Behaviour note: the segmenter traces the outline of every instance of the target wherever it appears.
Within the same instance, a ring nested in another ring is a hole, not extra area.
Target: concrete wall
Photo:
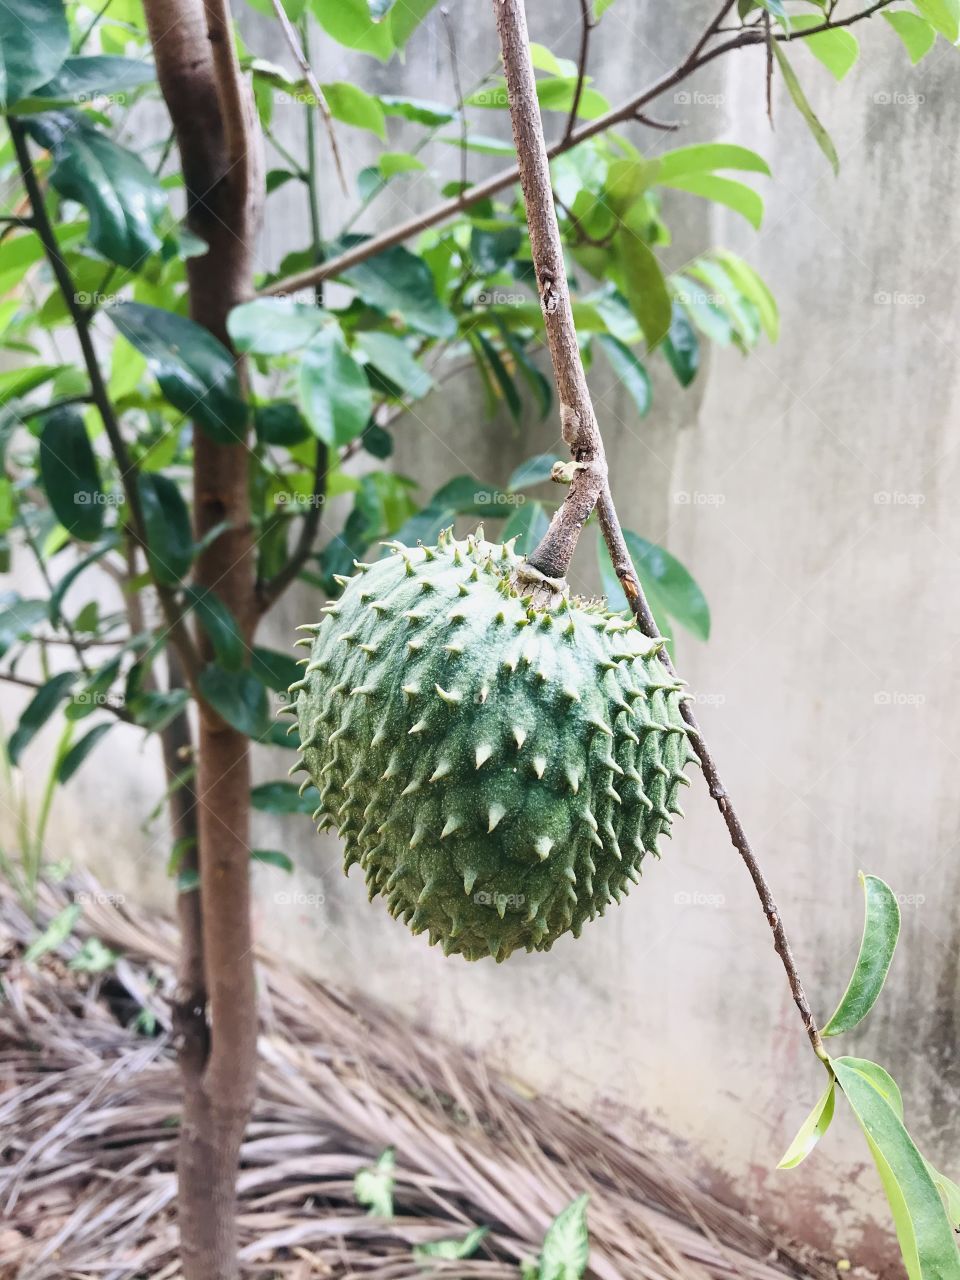
[[[856,953],[862,911],[857,869],[883,874],[904,897],[904,932],[888,991],[866,1027],[843,1048],[882,1060],[903,1085],[911,1125],[930,1157],[958,1175],[956,1048],[960,922],[956,805],[960,523],[955,420],[958,326],[952,294],[960,219],[959,100],[948,87],[956,65],[944,44],[913,72],[891,31],[877,18],[863,34],[865,61],[840,87],[802,50],[793,59],[836,142],[843,166],[836,180],[779,87],[773,134],[764,116],[762,55],[737,53],[696,83],[693,103],[661,102],[659,114],[689,121],[684,140],[729,138],[761,150],[775,169],[762,235],[686,196],[669,197],[675,264],[717,242],[743,252],[765,275],[781,304],[783,338],[748,358],[713,350],[694,389],[682,393],[655,359],[656,410],[639,423],[624,392],[599,371],[593,380],[624,523],[670,548],[695,570],[714,611],[710,643],[680,638],[678,665],[700,697],[702,723],[777,893],[814,1006],[825,1016],[839,996]],[[503,967],[445,959],[366,902],[360,878],[342,879],[336,839],[316,840],[306,820],[257,818],[257,844],[289,849],[299,868],[291,881],[258,870],[258,932],[298,964],[404,1009],[433,1031],[474,1045],[532,1084],[589,1107],[646,1141],[680,1149],[720,1192],[779,1219],[796,1234],[861,1263],[895,1269],[883,1198],[860,1135],[842,1115],[819,1153],[796,1173],[773,1173],[776,1158],[822,1087],[747,875],[697,780],[667,856],[621,907],[545,957],[516,957]],[[169,904],[164,831],[137,826],[158,791],[155,752],[116,732],[57,806],[49,848],[92,863],[112,885]],[[397,465],[429,489],[458,471],[501,481],[522,457],[559,445],[558,425],[485,424],[469,379],[435,396],[401,430]],[[665,23],[656,7],[619,0],[604,18],[593,51],[601,86],[615,102],[669,67],[704,20],[703,4],[674,4]],[[326,75],[422,96],[450,95],[443,25],[435,12],[399,67],[330,55]],[[465,83],[494,62],[494,35],[485,7],[453,6]],[[575,51],[577,6],[530,1],[532,34],[566,55]],[[304,237],[305,214],[288,186],[267,223],[262,253],[266,265]],[[320,602],[303,590],[283,602],[269,639],[284,646],[295,624],[315,616]],[[429,183],[416,178],[382,201],[384,219],[435,199]],[[276,31],[255,20],[248,37],[259,53],[284,61]],[[576,587],[595,589],[592,549],[583,548],[572,576]],[[279,132],[295,139],[302,113],[277,111]],[[638,129],[633,136],[652,153],[673,141]],[[333,190],[323,216],[335,228],[341,199]],[[277,777],[278,761],[262,759],[258,776]],[[366,147],[349,135],[350,161]]]

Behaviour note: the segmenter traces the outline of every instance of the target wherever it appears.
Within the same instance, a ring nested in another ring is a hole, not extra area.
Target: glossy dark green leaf
[[[62,758],[57,768],[57,779],[59,783],[64,784],[71,778],[97,744],[113,726],[108,722],[95,726],[76,743],[70,749]]]
[[[519,555],[530,555],[548,529],[549,521],[542,504],[534,500],[527,500],[515,507],[506,524],[501,535],[504,543],[516,538],[516,550]]]
[[[179,715],[183,712],[190,700],[188,691],[181,689],[169,690],[149,690],[138,692],[134,695],[128,694],[125,700],[127,709],[134,718],[137,724],[153,733],[159,733]]]
[[[277,402],[258,406],[254,409],[254,424],[257,436],[262,443],[288,447],[297,445],[309,439],[311,432],[302,414],[297,406],[288,402]]]
[[[479,328],[471,335],[471,341],[478,353],[478,357],[486,361],[491,373],[498,395],[507,406],[516,423],[522,419],[522,401],[515,383],[500,354],[494,345]]]
[[[589,1240],[587,1224],[587,1209],[590,1197],[581,1195],[563,1210],[553,1221],[546,1233],[541,1254],[539,1280],[580,1280],[586,1269],[589,1256]]]
[[[674,301],[670,329],[662,345],[663,353],[681,386],[689,386],[694,379],[699,368],[700,356],[699,339],[679,303]]]
[[[552,407],[553,395],[552,384],[530,357],[521,339],[498,317],[498,327],[505,345],[513,359],[517,370],[532,393],[542,419],[548,415]]]
[[[40,439],[39,459],[40,473],[49,502],[60,524],[74,537],[81,541],[93,541],[99,534],[103,523],[104,509],[98,465],[87,435],[82,416],[75,410],[65,407],[46,416]]]
[[[221,443],[235,443],[243,439],[248,413],[233,359],[229,351],[208,331],[187,318],[146,304],[125,302],[109,307],[106,312],[122,335],[145,357],[167,400],[188,417],[198,422],[208,436]]]
[[[302,677],[302,672],[295,659],[285,653],[262,647],[253,648],[251,668],[255,676],[270,689],[280,692],[285,692]]]
[[[176,585],[189,571],[194,554],[190,514],[179,487],[173,480],[162,474],[140,473],[137,479],[141,507],[146,530],[147,552],[152,572],[157,581],[165,585]]]
[[[507,484],[507,490],[514,491],[534,486],[550,481],[553,467],[555,463],[568,460],[557,453],[545,453],[530,457],[518,466],[512,474]]]
[[[25,749],[67,696],[77,677],[78,672],[63,672],[48,679],[32,698],[22,714],[18,726],[8,741],[7,752],[11,765],[16,766]]]
[[[256,863],[275,867],[289,873],[293,871],[294,865],[289,856],[279,851],[263,849],[253,849],[251,853],[251,860]]]
[[[494,274],[503,269],[519,248],[523,240],[523,235],[519,225],[512,222],[504,222],[500,225],[488,223],[474,224],[471,231],[470,244],[470,251],[477,273],[484,276]]]
[[[228,670],[237,671],[243,666],[248,650],[241,632],[231,611],[213,591],[191,585],[183,588],[186,607],[194,612],[209,640],[219,663]]]
[[[641,418],[649,411],[652,400],[652,385],[645,367],[630,348],[611,335],[599,334],[595,340],[607,358],[617,378],[629,393]]]
[[[70,51],[69,29],[62,0],[5,0],[0,6],[0,110],[14,104],[55,75]]]
[[[776,1167],[780,1169],[790,1169],[796,1167],[810,1154],[829,1127],[835,1111],[835,1095],[836,1083],[832,1076],[823,1094],[804,1121],[787,1150]]]
[[[317,333],[304,350],[300,370],[300,394],[302,408],[308,423],[315,435],[329,446],[344,446],[361,434],[370,419],[373,403],[370,385],[365,371],[349,350],[339,327],[330,326]]]
[[[366,452],[378,459],[383,460],[391,456],[394,450],[394,441],[392,435],[386,430],[371,420],[362,434],[362,444]]]
[[[405,545],[414,546],[420,541],[427,545],[435,544],[441,530],[452,525],[457,512],[450,507],[429,505],[408,519],[395,533],[394,537]]]
[[[624,531],[624,536],[634,564],[644,588],[654,594],[669,614],[701,640],[708,640],[710,631],[710,613],[705,596],[693,577],[683,564],[664,548],[630,531]]]
[[[840,1058],[830,1061],[836,1077],[864,1132],[888,1198],[906,1271],[910,1280],[958,1280],[960,1276],[960,1253],[942,1200],[927,1165],[889,1101],[876,1087],[871,1073],[863,1071],[858,1059]]]
[[[653,251],[634,231],[628,227],[616,235],[615,240],[622,269],[624,287],[628,303],[644,335],[649,350],[655,346],[669,331],[672,313],[672,304],[660,266]]]
[[[270,726],[267,689],[249,670],[228,671],[219,666],[209,665],[200,673],[198,684],[201,695],[213,710],[232,727],[251,738],[258,739],[265,735]]]
[[[865,894],[865,919],[859,955],[848,986],[836,1010],[823,1029],[823,1036],[838,1035],[858,1025],[873,1007],[883,987],[895,950],[900,928],[900,911],[896,898],[887,884],[877,877],[860,872],[859,876]]]
[[[258,785],[251,789],[251,804],[255,810],[277,814],[311,814],[320,804],[318,791],[312,785],[306,788],[303,795],[299,795],[299,785],[284,781],[276,781]]]
[[[119,145],[80,114],[57,112],[30,118],[27,125],[32,135],[52,152],[54,163],[49,177],[54,188],[63,196],[84,205],[89,215],[88,240],[105,258],[134,270],[162,247],[161,224],[168,212],[167,192],[135,153]]]
[[[123,96],[155,81],[155,70],[151,63],[123,56],[91,55],[68,57],[51,80],[31,92],[28,101],[34,107],[63,106],[73,104],[85,104],[102,95]]]
[[[329,319],[329,313],[315,305],[284,298],[260,298],[233,308],[227,319],[228,333],[238,351],[270,356],[284,354],[305,346]]]
[[[397,318],[403,324],[430,337],[449,338],[455,335],[458,325],[453,314],[438,298],[434,280],[426,261],[401,246],[395,246],[343,272],[339,278],[351,286],[368,305]]]
[[[813,110],[791,65],[778,41],[771,41],[771,46],[793,102],[802,115],[818,145],[831,164],[835,173],[839,173],[839,160],[832,140]]]

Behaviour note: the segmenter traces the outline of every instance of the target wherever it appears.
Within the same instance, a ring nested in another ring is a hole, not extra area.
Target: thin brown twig
[[[532,257],[540,288],[542,306],[561,406],[562,430],[576,463],[587,462],[589,471],[575,474],[571,490],[585,473],[598,476],[600,489],[585,487],[579,497],[584,501],[589,493],[596,505],[601,527],[617,575],[644,633],[659,639],[658,629],[629,555],[607,480],[602,440],[583,372],[564,276],[557,277],[557,263],[562,264],[562,247],[552,198],[547,151],[541,127],[523,0],[493,0],[509,91],[511,113],[529,225]],[[732,841],[750,873],[807,1034],[818,1057],[825,1057],[819,1029],[806,997],[776,903],[692,713],[686,706],[684,713],[712,798],[716,801]],[[582,505],[568,498],[555,514],[548,532],[526,562],[540,574],[561,577],[582,529]],[[673,667],[663,647],[660,656],[672,674]],[[571,408],[577,416],[571,427]],[[725,4],[717,23],[730,6]]]
[[[575,128],[585,83],[589,56],[590,36],[595,23],[591,10],[591,0],[579,0],[581,13],[580,39],[575,90],[563,135],[564,140],[569,139]]]
[[[273,296],[292,293],[340,275],[350,268],[413,237],[509,187],[519,179],[519,167],[513,165],[472,186],[468,190],[353,246],[316,267],[275,280],[259,291],[258,296]],[[763,43],[765,38],[761,28],[745,29],[709,49],[704,46],[719,32],[718,23],[731,6],[726,3],[721,13],[678,65],[631,99],[594,120],[586,122],[567,137],[549,147],[548,156],[553,159],[586,141],[622,123],[637,119],[641,109],[716,59],[734,50]],[[803,40],[822,32],[852,25],[869,17],[892,4],[895,0],[876,0],[867,8],[838,21],[826,22],[802,31],[776,32],[772,38],[778,42]]]
[[[272,0],[274,10],[283,32],[287,45],[308,85],[323,119],[330,143],[336,170],[344,195],[349,194],[334,123],[326,98],[301,44],[298,35],[285,10],[281,0]]]

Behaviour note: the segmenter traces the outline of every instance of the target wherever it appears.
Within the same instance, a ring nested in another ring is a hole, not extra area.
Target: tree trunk
[[[179,1160],[179,1219],[184,1280],[234,1280],[238,1276],[235,1191],[239,1152],[255,1091],[257,1022],[250,909],[249,854],[249,741],[200,702],[196,795],[200,891],[181,902],[182,943],[177,1018],[184,1101]],[[147,0],[146,11],[160,84],[176,133],[187,193],[189,227],[209,244],[208,253],[188,261],[190,315],[229,347],[225,319],[232,308],[252,295],[252,252],[261,212],[261,186],[252,110],[237,69],[227,11],[220,0]],[[194,495],[197,539],[225,521],[230,526],[197,558],[196,585],[216,593],[233,614],[249,643],[256,620],[254,557],[248,496],[248,460],[246,444],[220,445],[194,427]]]

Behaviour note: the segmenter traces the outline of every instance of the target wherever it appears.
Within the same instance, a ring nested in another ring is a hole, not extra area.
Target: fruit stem
[[[610,492],[603,444],[581,361],[570,300],[537,95],[523,0],[493,0],[505,71],[520,177],[526,208],[533,260],[561,410],[562,435],[578,465],[573,474],[568,495],[526,564],[548,579],[564,577],[584,524],[595,507],[615,571],[643,633],[657,639],[660,633],[634,568]],[[683,703],[683,713],[712,798],[716,802],[729,834],[752,879],[809,1041],[819,1059],[826,1060],[821,1034],[803,987],[777,905],[688,703]],[[671,675],[676,672],[664,645],[659,657]]]

